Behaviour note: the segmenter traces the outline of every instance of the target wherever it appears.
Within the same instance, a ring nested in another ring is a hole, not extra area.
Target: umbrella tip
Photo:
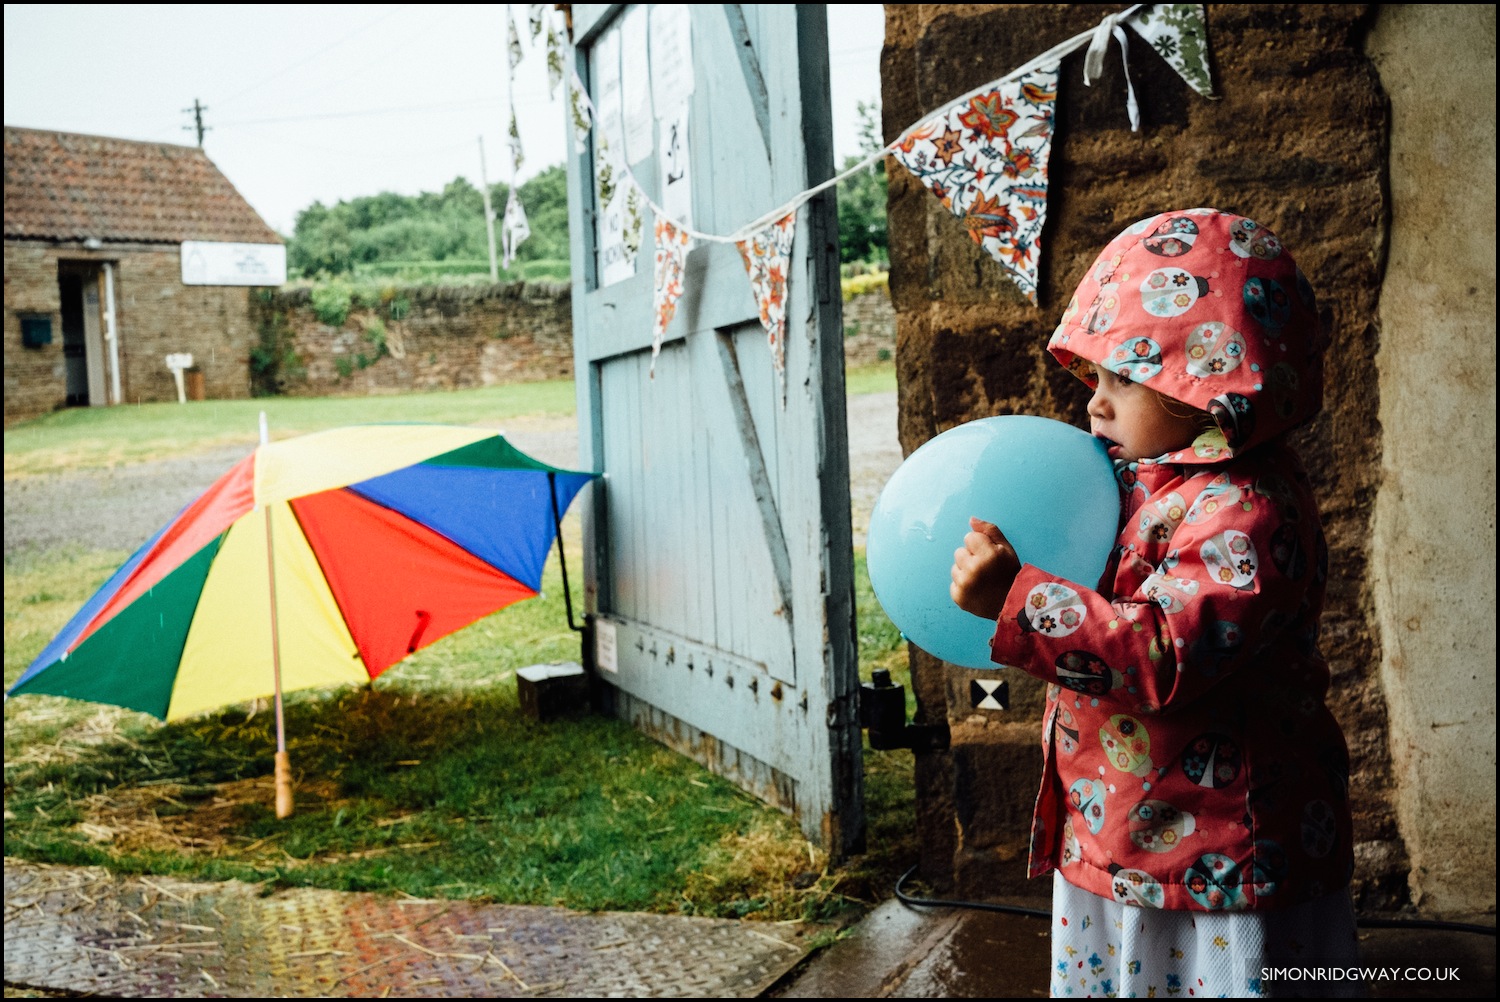
[[[265,411],[261,411],[259,415],[259,427],[260,445],[266,445],[269,443],[268,422],[267,416]]]

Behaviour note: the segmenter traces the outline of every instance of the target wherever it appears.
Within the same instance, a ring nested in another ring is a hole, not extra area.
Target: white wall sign
[[[617,632],[616,625],[608,620],[599,617],[595,622],[596,654],[596,665],[601,670],[618,674]]]
[[[181,246],[181,279],[184,285],[217,286],[278,286],[286,282],[286,247],[281,244],[264,244],[198,241],[184,241]]]

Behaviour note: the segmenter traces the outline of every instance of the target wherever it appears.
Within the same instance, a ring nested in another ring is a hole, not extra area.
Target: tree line
[[[298,213],[288,245],[288,270],[293,277],[419,274],[488,274],[488,247],[482,191],[460,175],[438,192],[425,192],[412,196],[388,192],[346,200],[329,207],[317,202]],[[530,237],[519,245],[511,276],[567,278],[569,261],[566,173],[562,165],[553,165],[519,186],[518,193],[529,219]],[[881,162],[837,185],[841,263],[884,264],[888,259],[885,170]],[[872,106],[860,105],[862,145],[869,151],[879,148]],[[509,192],[505,183],[490,185],[494,212],[502,213]],[[848,157],[845,169],[863,157]],[[502,227],[496,220],[497,242]]]

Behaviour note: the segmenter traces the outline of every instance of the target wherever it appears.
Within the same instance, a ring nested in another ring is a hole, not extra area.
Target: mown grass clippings
[[[790,920],[840,921],[890,894],[895,880],[916,858],[911,752],[865,750],[867,852],[834,868],[809,845],[793,821],[613,719],[585,714],[544,726],[520,714],[514,672],[525,665],[578,659],[580,641],[567,625],[556,555],[547,564],[541,596],[492,615],[408,658],[367,688],[293,693],[287,699],[287,730],[297,782],[297,813],[283,822],[274,817],[272,786],[273,717],[265,700],[171,725],[113,707],[40,695],[6,704],[6,852],[31,860],[202,879],[403,893],[421,898],[456,898]],[[8,686],[129,554],[75,549],[6,556],[4,680]],[[47,470],[56,462],[106,463],[126,448],[155,456],[179,435],[213,437],[213,427],[196,426],[176,404],[109,409],[114,426],[93,425],[85,408],[24,425],[52,444],[29,447],[7,431],[7,468]],[[873,598],[861,552],[855,552],[860,673],[883,667],[909,689],[905,644]],[[271,425],[288,431],[303,404],[307,423],[348,424],[343,401],[232,401],[243,413],[209,415],[220,426],[254,422],[254,411],[287,404]],[[850,372],[849,393],[881,392],[894,384],[893,368],[884,364]],[[570,567],[581,567],[581,534],[576,511],[563,521]],[[572,383],[540,407],[572,411]],[[454,420],[440,411],[411,412],[401,397],[403,419]],[[455,403],[470,420],[473,403]]]
[[[615,719],[586,714],[543,725],[521,715],[514,672],[528,664],[577,659],[578,637],[567,628],[556,556],[545,571],[543,595],[489,617],[410,657],[368,687],[289,694],[286,727],[297,784],[297,812],[284,822],[275,819],[271,783],[274,719],[264,700],[170,725],[117,708],[53,697],[27,696],[6,704],[6,853],[36,861],[106,867],[120,872],[415,895],[778,920],[839,921],[889,893],[895,874],[913,858],[909,752],[866,752],[869,852],[834,869],[787,818]],[[9,684],[125,555],[73,551],[16,558],[6,566],[6,680]],[[862,558],[856,564],[865,673],[878,664],[905,678],[905,650],[896,631],[874,619]],[[563,526],[573,561],[581,549],[576,525]]]

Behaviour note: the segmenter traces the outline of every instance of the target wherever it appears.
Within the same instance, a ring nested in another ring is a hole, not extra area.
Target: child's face
[[[1189,446],[1199,432],[1199,419],[1193,414],[1180,415],[1167,410],[1155,391],[1095,364],[1097,386],[1087,408],[1093,435],[1112,444],[1111,455],[1126,460],[1152,459]]]

